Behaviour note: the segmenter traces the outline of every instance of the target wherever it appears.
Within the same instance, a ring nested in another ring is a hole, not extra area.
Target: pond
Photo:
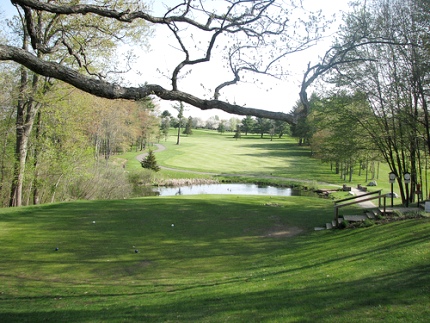
[[[198,185],[174,187],[161,187],[153,188],[153,194],[161,196],[189,195],[212,194],[247,195],[260,195],[283,196],[303,196],[316,195],[312,192],[303,191],[285,187],[265,186],[254,184],[205,184],[203,185]]]

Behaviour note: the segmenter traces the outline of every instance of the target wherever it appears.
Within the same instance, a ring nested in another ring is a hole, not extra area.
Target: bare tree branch
[[[139,100],[144,99],[151,95],[155,95],[164,100],[184,102],[203,110],[218,109],[232,114],[245,115],[252,115],[258,117],[283,120],[292,124],[293,118],[288,114],[251,108],[247,108],[217,100],[204,100],[187,93],[181,91],[167,90],[160,86],[150,84],[139,87],[124,87],[101,80],[92,78],[81,74],[72,69],[53,62],[47,62],[40,59],[24,50],[5,45],[0,45],[0,60],[12,60],[28,68],[36,73],[61,80],[76,87],[77,88],[97,96],[112,99],[116,99]]]
[[[48,43],[41,40],[33,21],[34,12],[44,12],[52,15],[53,19],[58,16],[70,18],[79,30],[80,23],[97,32],[115,39],[115,34],[83,18],[95,16],[107,22],[114,22],[129,25],[136,21],[167,27],[174,36],[178,48],[183,55],[170,75],[172,89],[168,90],[158,85],[146,85],[139,88],[122,86],[102,81],[106,74],[90,65],[95,61],[82,43],[77,38],[56,37],[55,46],[62,46],[63,52],[69,53],[70,60],[63,59],[60,64],[38,59],[37,61],[30,51],[27,56],[22,51],[6,46],[1,47],[2,55],[0,59],[9,59],[19,63],[38,73],[60,79],[90,93],[109,98],[117,98],[140,99],[153,94],[165,100],[176,100],[186,102],[203,110],[212,109],[220,109],[229,113],[279,119],[292,122],[292,118],[286,114],[241,107],[220,101],[221,90],[230,85],[240,82],[242,71],[284,78],[286,74],[281,62],[288,54],[308,48],[319,35],[317,14],[309,23],[300,18],[294,23],[290,22],[293,0],[288,8],[287,3],[279,0],[218,0],[216,9],[213,2],[185,0],[177,0],[177,4],[168,9],[160,16],[152,15],[137,2],[131,0],[122,2],[107,1],[102,5],[93,4],[99,2],[80,3],[70,2],[65,4],[54,1],[28,0],[9,0],[15,5],[23,10],[33,49],[48,53],[42,46]],[[223,56],[229,65],[233,78],[217,85],[213,94],[214,100],[203,100],[181,90],[179,80],[190,71],[193,66],[211,61],[212,57],[217,54]],[[224,51],[217,45],[221,35],[231,41]],[[306,27],[306,36],[296,36],[296,29],[299,23]],[[206,39],[197,45],[191,39],[193,32]],[[97,76],[97,80],[81,74],[84,70],[89,75]],[[77,64],[81,73],[71,67]]]

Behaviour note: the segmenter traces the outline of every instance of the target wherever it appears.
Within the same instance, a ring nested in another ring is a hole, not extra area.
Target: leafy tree
[[[269,119],[261,118],[256,118],[256,122],[254,123],[254,127],[253,131],[260,134],[260,137],[263,138],[263,136],[265,133],[269,133],[271,128],[271,123]]]
[[[218,115],[214,115],[216,116],[212,116],[206,120],[206,125],[204,126],[208,129],[216,130],[218,128],[220,121],[220,119]]]
[[[332,69],[329,80],[333,81],[341,89],[351,92],[360,92],[364,94],[371,108],[372,118],[366,118],[360,123],[394,173],[397,175],[400,192],[403,202],[412,201],[416,186],[423,177],[420,158],[429,152],[429,145],[425,152],[421,147],[429,142],[428,125],[428,77],[429,67],[428,63],[429,53],[426,39],[430,31],[428,23],[430,17],[428,3],[416,0],[399,1],[373,0],[359,7],[346,17],[344,25],[339,35],[337,47],[333,47],[333,63],[337,60],[336,69]],[[407,170],[412,174],[411,191],[403,183],[402,176]]]
[[[162,119],[167,118],[172,118],[172,117],[171,113],[167,110],[164,110],[161,115],[161,117]]]
[[[291,127],[291,135],[297,138],[299,145],[308,145],[312,136],[314,130],[309,122],[308,117],[312,112],[314,108],[318,105],[321,99],[319,97],[316,93],[312,93],[311,97],[307,103],[307,109],[301,100],[297,101],[293,109],[292,115],[294,116],[295,122]]]
[[[13,175],[11,168],[8,166],[13,164],[15,139],[14,135],[15,129],[15,110],[13,106],[14,92],[14,83],[15,79],[14,75],[3,66],[0,73],[0,86],[2,90],[0,93],[0,206],[7,206],[10,194],[10,186],[12,181]]]
[[[218,126],[217,131],[222,134],[226,131],[225,121],[223,120],[221,120]]]
[[[278,136],[278,138],[282,138],[285,134],[288,135],[290,135],[290,126],[287,122],[280,120],[275,120],[274,125],[275,132]]]
[[[256,120],[249,115],[242,119],[241,123],[241,127],[245,134],[246,135],[254,129],[256,121],[254,121]]]
[[[156,172],[157,172],[161,169],[160,168],[157,164],[156,160],[155,155],[152,150],[149,150],[149,151],[146,157],[141,161],[141,165],[143,168],[150,169]]]
[[[367,152],[375,148],[370,137],[362,126],[362,122],[371,117],[370,109],[366,100],[362,94],[349,95],[343,93],[330,96],[320,101],[319,105],[314,107],[312,113],[308,116],[307,121],[313,130],[313,134],[309,141],[314,155],[316,157],[336,165],[336,173],[340,174],[343,180],[352,181],[354,166],[361,165],[363,160],[368,160],[369,156]]]
[[[99,17],[82,17],[79,27],[71,16],[61,15],[43,10],[34,10],[26,5],[22,4],[14,6],[18,9],[18,16],[8,24],[19,38],[10,43],[20,43],[20,50],[31,55],[31,57],[42,62],[62,62],[63,66],[69,68],[75,65],[82,71],[94,76],[103,77],[103,75],[96,72],[96,68],[103,66],[103,59],[108,59],[112,52],[110,49],[98,53],[96,59],[89,59],[96,49],[101,48],[112,49],[118,39],[130,37],[136,39],[140,37],[141,33],[133,34],[128,31],[135,32],[137,24],[122,26],[115,22],[111,22]],[[39,70],[23,65],[20,68],[20,78],[18,86],[19,92],[16,107],[16,141],[14,173],[10,195],[10,206],[22,206],[23,185],[25,176],[28,148],[35,121],[41,119],[41,109],[46,103],[43,99],[55,83],[49,75],[42,76]],[[39,163],[37,159],[39,155],[35,152],[35,166]],[[6,45],[2,49],[19,48]],[[36,133],[35,140],[39,138]],[[38,2],[38,4],[47,4]]]

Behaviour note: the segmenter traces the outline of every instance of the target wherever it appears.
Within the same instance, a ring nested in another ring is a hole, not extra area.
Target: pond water
[[[202,185],[198,185],[175,187],[158,187],[153,189],[154,195],[164,196],[187,195],[212,194],[221,194],[244,195],[261,195],[284,196],[308,196],[313,193],[284,187],[264,186],[253,184],[206,184]]]

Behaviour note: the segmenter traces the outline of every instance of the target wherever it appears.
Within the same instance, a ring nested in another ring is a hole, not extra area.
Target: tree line
[[[301,97],[301,105],[297,110],[298,121],[304,140],[308,141],[316,155],[323,159],[348,168],[357,163],[363,167],[371,161],[382,161],[387,163],[395,176],[403,202],[412,202],[418,194],[421,200],[427,198],[429,193],[427,173],[430,147],[430,121],[428,107],[429,92],[430,58],[429,42],[430,26],[430,5],[428,1],[412,0],[403,1],[395,0],[375,0],[362,3],[356,3],[345,17],[333,45],[325,54],[320,63],[309,67],[303,78]],[[306,89],[317,78],[332,86],[318,97],[312,96],[308,99]],[[410,184],[404,181],[404,173],[410,173],[411,178]]]
[[[231,132],[235,133],[235,137],[240,138],[241,134],[248,135],[248,133],[259,134],[262,139],[265,134],[269,135],[272,140],[275,137],[282,138],[283,135],[290,135],[290,124],[281,120],[275,120],[263,118],[258,118],[250,116],[246,116],[245,118],[232,117],[229,119],[223,119],[216,115],[204,120],[202,118],[189,116],[188,118],[183,116],[179,118],[173,115],[168,111],[166,110],[161,113],[161,131],[167,139],[168,132],[170,127],[183,129],[182,134],[188,135],[192,135],[192,129],[202,129],[215,130],[220,133]]]
[[[96,97],[62,84],[57,84],[51,87],[49,92],[37,99],[39,105],[32,129],[28,134],[25,157],[20,156],[22,147],[19,143],[21,126],[16,109],[19,92],[19,72],[15,69],[3,69],[0,75],[0,83],[5,90],[0,95],[0,141],[1,146],[0,165],[0,202],[2,206],[11,206],[26,205],[78,199],[121,198],[129,196],[132,192],[129,176],[120,165],[112,165],[111,156],[131,150],[141,150],[147,145],[158,140],[161,136],[157,112],[151,100],[135,102],[120,100],[109,100]]]

